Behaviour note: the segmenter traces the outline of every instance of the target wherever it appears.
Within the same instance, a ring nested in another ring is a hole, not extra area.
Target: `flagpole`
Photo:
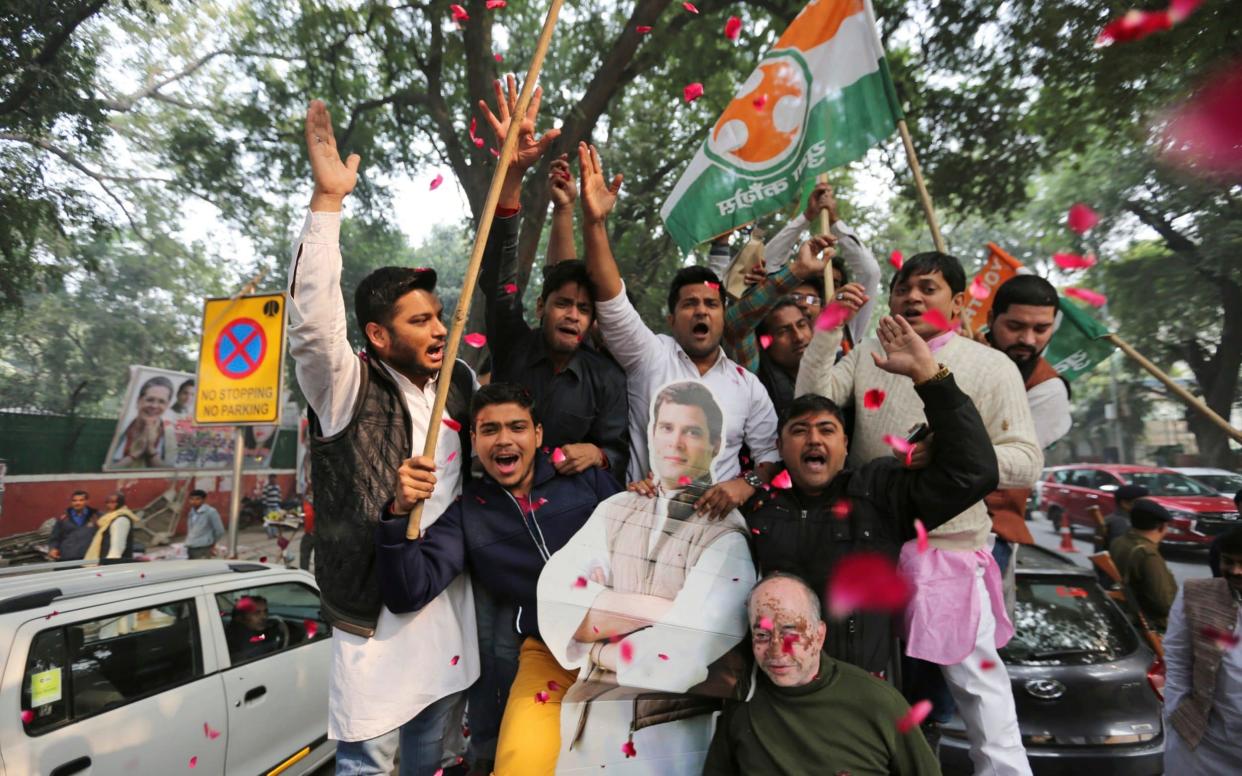
[[[447,340],[434,403],[422,453],[424,457],[434,457],[443,415],[452,379],[452,374],[476,285],[482,258],[492,224],[502,185],[516,148],[521,119],[527,112],[555,26],[563,0],[551,0],[542,30],[505,137],[484,204],[462,287],[453,318],[451,330]],[[407,520],[406,539],[415,540],[421,535],[421,519],[425,501],[418,501]],[[468,469],[470,461],[462,461],[461,465]]]
[[[832,263],[831,259],[825,263],[823,272],[824,276],[824,300],[821,300],[826,307],[835,292],[835,285],[832,270]],[[830,218],[827,208],[823,208],[819,211],[818,220],[818,230],[820,234],[829,234],[831,229]],[[817,183],[825,184],[829,182],[829,177],[827,173],[821,173],[817,179]]]
[[[936,250],[942,253],[948,253],[934,209],[931,197],[925,183],[917,156],[906,121],[902,118],[898,120],[897,124],[913,177],[917,192],[928,223]]]

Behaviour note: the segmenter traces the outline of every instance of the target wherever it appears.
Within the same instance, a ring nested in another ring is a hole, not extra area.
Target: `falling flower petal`
[[[1122,16],[1107,24],[1098,35],[1095,43],[1097,47],[1140,40],[1154,33],[1170,29],[1172,25],[1172,19],[1169,11],[1147,11],[1131,10]]]
[[[1192,14],[1202,4],[1203,0],[1172,0],[1167,10],[1172,24],[1179,24]]]
[[[480,504],[487,504],[486,500],[481,497],[476,495],[475,497],[476,501]]]
[[[483,139],[476,136],[477,124],[477,118],[472,117],[470,123],[468,133],[471,140],[476,147],[482,147],[483,143]]]
[[[914,523],[917,539],[917,551],[919,554],[926,553],[929,548],[929,544],[928,533],[922,521],[915,518]]]
[[[773,623],[771,619],[765,616],[759,619],[758,625],[761,630],[769,630],[769,631],[773,629]]]
[[[897,721],[897,728],[899,733],[905,734],[919,726],[932,710],[932,703],[928,700],[920,700],[911,706],[910,710]]]
[[[653,30],[653,26],[641,25],[637,25],[635,29],[640,35],[644,35],[649,33]]]
[[[548,690],[554,692],[559,691],[561,688],[560,684],[554,680],[549,680],[547,683]]]
[[[444,416],[441,422],[455,432],[459,432],[462,427],[461,423],[448,416]]]
[[[541,497],[536,500],[530,505],[531,510],[533,511],[538,509],[547,503],[547,498]]]
[[[464,22],[469,21],[469,16],[465,9],[460,4],[451,4],[450,8],[452,20],[456,22]]]
[[[501,9],[505,8],[507,4],[506,0],[487,0],[486,7],[488,10]]]
[[[1100,307],[1107,303],[1107,297],[1100,293],[1088,289],[1077,287],[1068,287],[1062,292],[1067,296],[1080,300],[1094,307]]]
[[[685,102],[690,103],[701,97],[704,91],[702,83],[698,82],[694,82],[685,86],[683,90],[683,95]]]
[[[460,657],[459,655],[456,655],[451,658],[450,663],[451,666],[455,666],[458,664]]]
[[[446,463],[451,462],[455,459],[457,455],[457,451],[455,450],[448,455],[446,459]]]
[[[319,624],[317,621],[310,619],[304,619],[303,624],[307,639],[314,639],[318,632]]]
[[[204,722],[203,727],[205,736],[210,740],[213,740],[217,738],[221,735],[220,731],[214,729],[206,722]]]
[[[1072,205],[1067,213],[1067,224],[1070,230],[1078,234],[1083,234],[1095,226],[1099,220],[1098,214],[1086,204],[1080,202]]]
[[[588,584],[588,580],[583,576],[578,576],[575,580],[572,587],[579,588],[586,588]]]
[[[34,711],[30,709],[23,709],[20,714],[21,721],[24,725],[28,725],[32,723],[35,717]]]
[[[710,289],[714,291],[719,292],[720,288],[720,284],[718,282],[710,281],[704,281],[705,285]]]
[[[489,152],[493,157],[498,158],[500,157],[500,153],[497,149],[493,147],[489,147]]]
[[[851,502],[847,499],[839,499],[831,506],[831,512],[834,518],[839,519],[847,519],[852,509]]]
[[[661,660],[664,661],[668,661],[669,659],[668,655],[663,653],[657,653],[657,657]]]
[[[503,288],[504,293],[509,294],[514,294],[518,292],[518,286],[513,283],[507,283]]]
[[[888,261],[895,269],[900,270],[904,261],[903,253],[899,250],[895,250],[891,252]]]
[[[549,698],[549,693],[543,690],[536,692],[534,697],[536,702],[542,704],[547,702]]]
[[[939,310],[931,309],[922,314],[922,319],[939,331],[943,332],[951,330],[956,330],[961,324],[960,320],[950,322]]]
[[[759,335],[758,340],[761,348],[765,350],[771,345],[772,341],[772,336],[765,334],[761,334],[763,335]]]
[[[730,16],[727,20],[724,29],[724,33],[725,37],[732,41],[736,41],[739,36],[742,26],[742,22],[738,16]]]
[[[678,482],[678,487],[686,487],[692,483],[692,479],[687,475],[683,475],[679,477]]]
[[[286,549],[290,543],[289,539],[283,536],[279,536],[276,540],[277,546],[282,550]]]
[[[1239,643],[1240,639],[1231,632],[1222,630],[1211,626],[1204,626],[1200,632],[1203,637],[1214,643],[1217,648],[1223,650],[1228,650],[1236,647]]]
[[[627,759],[629,758],[636,757],[637,754],[636,749],[632,741],[627,740],[621,747],[622,751]]]
[[[857,552],[843,558],[833,570],[827,586],[828,609],[834,618],[840,618],[856,610],[889,611],[899,611],[905,606],[911,591],[910,585],[897,571],[894,561],[885,555],[873,552]]]
[[[972,283],[969,289],[970,295],[975,299],[985,299],[989,296],[991,292],[987,284],[980,278],[975,278]]]
[[[255,609],[255,602],[248,596],[242,596],[236,603],[234,607],[237,612],[242,613],[246,613]]]
[[[192,769],[196,767],[198,762],[197,756],[191,756],[188,763],[188,767]]]
[[[864,394],[864,408],[870,410],[878,410],[884,403],[886,396],[885,391],[877,388],[867,390]]]
[[[682,7],[687,11],[693,14],[699,14],[698,8],[692,3],[687,1],[682,3]]]
[[[266,640],[266,634],[258,634],[260,635],[253,636],[249,638],[250,643],[260,643]]]
[[[1089,254],[1085,256],[1068,253],[1056,253],[1053,257],[1054,263],[1060,268],[1064,270],[1072,270],[1089,268],[1098,262],[1094,254]]]
[[[1242,179],[1242,60],[1234,60],[1232,64],[1215,72],[1199,91],[1171,115],[1161,140],[1162,157],[1203,177],[1234,183]]]
[[[834,329],[842,325],[848,318],[852,312],[850,308],[835,301],[823,308],[815,324],[816,329],[822,331],[826,331]]]
[[[443,177],[441,174],[437,174],[430,184],[429,189],[433,191],[437,189],[443,182]]]
[[[989,659],[982,659],[979,666],[981,670],[987,671],[991,670],[995,668],[997,664],[996,662]]]
[[[744,376],[745,374],[745,370],[740,366],[735,366],[735,370],[736,369],[738,374]]]
[[[793,654],[793,645],[797,643],[800,637],[795,633],[789,633],[782,636],[782,654]]]
[[[503,62],[503,58],[502,54],[498,53],[494,53],[493,56],[494,60],[499,63]]]
[[[767,94],[761,94],[752,101],[752,105],[756,108],[754,109],[761,111],[765,107],[767,100]]]
[[[891,434],[883,436],[883,442],[894,450],[903,454],[909,452],[913,447],[911,443],[904,438]]]
[[[633,644],[627,641],[622,641],[620,644],[620,658],[623,663],[628,663],[632,661],[633,657]]]
[[[790,489],[792,486],[792,482],[788,470],[783,470],[771,479],[771,486],[780,489]]]
[[[557,447],[552,452],[551,457],[551,461],[556,464],[565,462],[567,458],[561,448]]]

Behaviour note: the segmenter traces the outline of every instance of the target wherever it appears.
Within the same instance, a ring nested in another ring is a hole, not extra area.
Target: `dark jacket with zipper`
[[[405,539],[406,520],[384,513],[375,531],[377,574],[384,602],[393,613],[416,612],[438,595],[466,568],[474,585],[482,585],[500,601],[517,606],[515,627],[519,635],[539,637],[536,604],[538,578],[548,558],[564,546],[587,521],[599,504],[621,488],[609,473],[593,467],[577,475],[564,476],[557,474],[546,454],[537,451],[529,507],[524,510],[515,497],[487,474],[465,484],[462,495],[417,540]]]
[[[998,481],[997,459],[985,426],[970,398],[959,389],[952,376],[916,389],[925,406],[926,419],[936,436],[927,468],[909,471],[894,458],[875,459],[856,470],[843,469],[819,496],[810,496],[794,488],[759,493],[742,508],[751,532],[752,550],[761,574],[782,571],[799,575],[827,601],[826,584],[833,569],[844,556],[859,551],[878,552],[897,559],[902,543],[916,537],[914,519],[920,519],[928,531],[940,526],[995,489]],[[829,655],[872,672],[884,671],[890,662],[894,632],[892,615],[858,611],[843,621],[829,622],[825,649]],[[848,514],[837,518],[832,507],[841,500],[848,501]]]

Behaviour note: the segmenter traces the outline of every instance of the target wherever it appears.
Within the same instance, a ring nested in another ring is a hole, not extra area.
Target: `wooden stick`
[[[484,205],[461,291],[446,344],[443,362],[438,379],[436,397],[428,427],[423,452],[424,457],[434,457],[459,345],[466,324],[483,254],[491,228],[502,185],[516,147],[520,124],[528,109],[556,23],[563,0],[551,0],[544,24],[515,109],[511,113],[510,125],[502,147]],[[421,518],[425,502],[419,501],[408,518],[406,537],[411,540],[419,538],[421,531]],[[462,461],[462,467],[469,467],[469,461]]]
[[[832,270],[832,261],[825,262],[824,271],[824,298],[821,302],[824,306],[828,305],[835,292],[835,287]],[[818,218],[818,230],[820,234],[829,234],[831,230],[830,216],[826,208],[820,210]],[[821,173],[817,179],[817,183],[829,183],[828,173]]]
[[[942,253],[947,253],[947,248],[939,227],[930,195],[926,186],[906,121],[902,118],[897,124],[909,163],[918,195],[928,223],[936,250]]]
[[[1174,394],[1190,407],[1194,409],[1223,430],[1236,441],[1242,443],[1242,431],[1231,426],[1227,420],[1219,415],[1201,400],[1182,387],[1176,384],[1173,379],[1117,335],[1110,333],[1105,337],[1163,384]]]

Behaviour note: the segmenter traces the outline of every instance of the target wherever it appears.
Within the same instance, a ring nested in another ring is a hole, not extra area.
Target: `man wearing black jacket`
[[[466,482],[462,494],[418,540],[406,540],[406,516],[418,501],[430,497],[435,487],[435,462],[423,457],[409,459],[400,468],[395,498],[386,506],[376,531],[378,580],[385,605],[394,613],[415,612],[434,599],[468,566],[473,584],[484,586],[499,603],[516,608],[514,626],[522,642],[517,676],[511,687],[499,688],[508,697],[495,756],[494,771],[499,774],[552,773],[559,748],[560,699],[577,675],[560,667],[540,639],[536,609],[536,589],[543,566],[586,523],[598,504],[621,489],[608,473],[592,466],[579,474],[559,475],[547,454],[540,451],[542,432],[530,393],[521,386],[495,382],[476,391],[472,405],[472,444],[484,469],[484,477]]]
[[[925,469],[906,469],[895,458],[875,459],[856,470],[844,469],[848,443],[839,406],[818,394],[796,397],[779,424],[777,445],[793,487],[758,494],[743,508],[761,575],[780,570],[801,576],[827,600],[826,583],[835,565],[848,554],[863,550],[883,553],[897,559],[902,543],[916,537],[915,518],[929,531],[947,521],[997,487],[997,460],[984,423],[970,398],[958,388],[951,373],[937,364],[926,344],[900,315],[882,319],[876,331],[887,355],[873,355],[879,368],[912,379],[937,442],[931,462]],[[828,626],[825,648],[829,655],[877,674],[887,670],[892,657],[893,621],[887,613],[858,612]]]

